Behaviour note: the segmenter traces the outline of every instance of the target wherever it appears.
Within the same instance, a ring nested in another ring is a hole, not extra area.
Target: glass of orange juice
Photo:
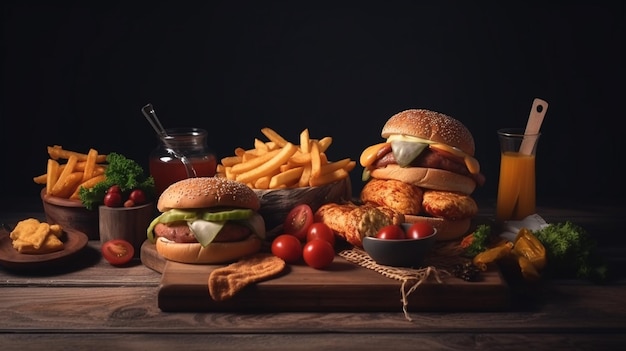
[[[500,222],[511,220],[520,220],[536,212],[536,180],[535,163],[537,144],[541,133],[526,134],[523,128],[505,128],[497,131],[501,150],[501,157],[496,210],[496,220]]]

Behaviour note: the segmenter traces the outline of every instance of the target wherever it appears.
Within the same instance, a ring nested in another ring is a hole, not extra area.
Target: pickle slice
[[[240,220],[249,218],[255,212],[250,209],[233,209],[217,212],[207,212],[202,214],[202,219],[209,221],[219,221],[236,220]]]
[[[161,223],[169,223],[179,221],[188,221],[193,220],[198,218],[198,215],[196,211],[190,210],[173,209],[168,211],[161,214],[158,218]]]

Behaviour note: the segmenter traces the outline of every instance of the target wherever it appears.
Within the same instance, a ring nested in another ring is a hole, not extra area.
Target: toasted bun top
[[[471,156],[474,156],[475,150],[475,146],[473,137],[470,131],[459,121],[451,117],[441,113],[423,109],[410,109],[398,113],[391,117],[383,127],[381,134],[383,138],[387,138],[393,134],[399,134],[413,136],[446,144],[460,149]]]
[[[256,211],[260,208],[260,202],[258,197],[253,190],[246,185],[242,183],[220,177],[197,177],[182,180],[174,183],[164,190],[157,203],[157,209],[162,212],[172,209],[223,207],[228,207],[247,208]]]

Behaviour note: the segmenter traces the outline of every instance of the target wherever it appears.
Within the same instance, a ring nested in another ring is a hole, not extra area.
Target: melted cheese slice
[[[463,159],[466,166],[471,174],[478,174],[480,171],[480,166],[478,161],[473,157],[464,152],[458,148],[442,143],[435,142],[430,140],[412,136],[402,135],[396,135],[390,135],[386,142],[377,144],[370,146],[363,151],[360,157],[360,162],[363,167],[367,167],[371,165],[375,162],[378,151],[392,141],[407,141],[428,144],[430,148],[435,149],[449,153]]]
[[[388,144],[387,142],[383,142],[378,144],[372,145],[366,148],[362,153],[360,157],[360,163],[363,167],[367,167],[370,166],[376,161],[379,150],[386,146]]]

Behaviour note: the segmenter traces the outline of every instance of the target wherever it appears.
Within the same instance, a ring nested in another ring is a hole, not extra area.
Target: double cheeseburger
[[[476,187],[484,185],[485,179],[481,173],[478,161],[474,158],[475,146],[472,134],[460,121],[441,113],[423,109],[411,109],[396,114],[389,119],[382,128],[381,136],[387,141],[365,148],[360,157],[360,164],[364,167],[363,180],[367,182],[361,192],[360,197],[362,202],[390,207],[404,214],[406,222],[429,221],[438,231],[438,240],[455,239],[467,233],[471,224],[471,220],[478,212],[477,203],[470,197]]]
[[[152,221],[147,231],[148,238],[156,244],[156,251],[163,257],[169,260],[185,263],[206,264],[217,264],[235,261],[242,257],[258,252],[265,234],[265,224],[263,218],[257,212],[260,207],[260,202],[254,191],[242,183],[218,177],[197,177],[179,181],[169,186],[159,197],[156,208],[162,213]]]

